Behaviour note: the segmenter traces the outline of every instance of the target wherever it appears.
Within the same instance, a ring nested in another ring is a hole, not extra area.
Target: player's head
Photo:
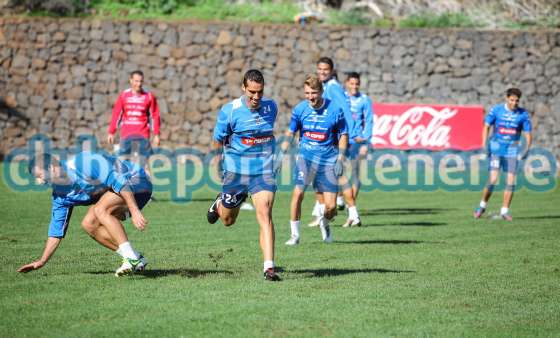
[[[355,72],[351,72],[347,74],[347,78],[345,83],[346,89],[350,95],[355,95],[359,93],[360,85],[360,77],[359,73]]]
[[[243,80],[242,89],[246,98],[247,106],[251,109],[256,109],[260,106],[260,102],[263,96],[264,88],[264,78],[262,73],[258,70],[254,69],[249,69],[244,75]]]
[[[59,177],[62,177],[62,169],[58,161],[51,154],[45,153],[40,153],[42,154],[37,154],[30,158],[28,162],[28,171],[35,179],[36,183],[43,185],[45,185],[57,182]]]
[[[304,82],[304,94],[306,99],[310,104],[313,108],[318,108],[322,105],[323,101],[322,99],[323,89],[322,81],[315,75],[307,75]]]
[[[324,82],[330,79],[334,74],[334,64],[331,58],[327,57],[321,57],[317,62],[316,67],[317,67],[316,71],[319,78],[322,82]]]
[[[142,71],[139,70],[135,70],[130,73],[129,81],[130,81],[131,88],[134,92],[138,93],[142,90],[144,75]]]
[[[508,109],[512,110],[517,108],[522,94],[521,90],[517,88],[508,88],[506,92],[506,102]]]

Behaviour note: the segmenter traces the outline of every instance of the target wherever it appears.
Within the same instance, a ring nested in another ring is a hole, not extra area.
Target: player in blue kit
[[[506,91],[506,102],[493,106],[485,118],[485,124],[483,129],[482,138],[483,148],[488,150],[489,158],[489,169],[490,173],[488,182],[482,193],[482,199],[478,208],[474,209],[474,218],[480,218],[487,208],[487,203],[491,196],[501,170],[507,173],[506,183],[503,198],[503,203],[500,212],[502,219],[509,221],[513,220],[509,210],[515,188],[516,172],[519,159],[524,159],[527,155],[532,141],[532,137],[531,133],[532,127],[529,113],[525,109],[518,106],[522,94],[520,90],[516,88],[511,88]],[[526,146],[521,154],[521,134],[526,138]],[[488,137],[491,127],[493,131],[490,140],[488,148],[487,143]]]
[[[275,234],[272,218],[272,210],[276,189],[273,158],[276,143],[273,130],[277,114],[277,105],[273,100],[263,97],[264,83],[264,77],[259,70],[252,69],[245,73],[242,86],[243,95],[222,107],[218,115],[213,137],[213,148],[219,151],[223,149],[223,166],[222,191],[217,197],[209,209],[207,215],[208,222],[214,224],[219,218],[226,227],[235,223],[241,205],[250,192],[260,229],[260,244],[264,261],[264,280],[275,281],[281,280],[275,270],[274,257]]]
[[[348,74],[345,84],[346,88],[346,95],[349,101],[352,114],[353,128],[350,132],[349,143],[347,157],[350,161],[351,180],[350,184],[346,183],[347,177],[341,177],[341,186],[344,187],[342,192],[348,209],[348,220],[341,226],[345,227],[356,226],[362,226],[357,209],[356,202],[360,186],[360,164],[367,154],[371,140],[373,129],[373,111],[371,99],[366,95],[360,92],[360,75],[354,71]]]
[[[299,225],[301,214],[301,204],[303,200],[306,187],[312,184],[316,192],[322,193],[324,200],[324,207],[321,207],[319,218],[319,225],[324,243],[330,243],[332,239],[329,222],[336,214],[336,198],[338,190],[338,180],[342,173],[343,163],[348,141],[347,128],[343,109],[333,101],[322,97],[322,83],[315,75],[306,76],[304,84],[304,94],[306,99],[298,104],[293,110],[289,128],[285,135],[291,140],[298,131],[299,141],[299,153],[294,174],[295,186],[292,194],[290,220],[291,236],[285,245],[295,245],[299,243]],[[286,141],[281,144],[282,151],[286,152],[290,141]]]
[[[349,131],[353,129],[352,123],[353,123],[349,102],[345,94],[344,88],[342,86],[337,80],[334,68],[334,63],[330,57],[322,57],[317,61],[316,68],[316,73],[323,86],[323,92],[322,97],[333,102],[342,108],[347,125]],[[320,215],[320,210],[324,209],[324,200],[321,193],[316,193],[316,202],[311,215],[315,216],[315,220],[308,224],[310,226],[315,226],[319,225]],[[344,208],[344,202],[341,196],[336,202],[342,205],[341,210]],[[350,188],[349,184],[343,185],[343,190]],[[349,135],[350,138],[353,135]]]
[[[152,192],[152,185],[143,169],[135,164],[102,154],[87,152],[81,152],[65,161],[58,160],[49,154],[42,154],[30,159],[28,170],[36,179],[37,183],[51,186],[53,190],[52,195],[52,209],[47,241],[41,258],[19,268],[17,272],[28,272],[43,267],[56,250],[66,234],[73,208],[82,205],[91,205],[82,222],[82,226],[89,235],[100,244],[118,253],[123,258],[123,263],[116,271],[117,277],[145,269],[147,263],[146,259],[132,248],[121,222],[129,214],[137,230],[145,230],[147,221],[140,211],[150,199]]]

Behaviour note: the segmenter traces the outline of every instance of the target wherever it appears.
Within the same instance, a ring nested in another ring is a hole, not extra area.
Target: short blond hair
[[[307,86],[314,90],[323,91],[323,87],[322,83],[316,75],[310,74],[311,75],[307,75],[304,82],[304,86]]]

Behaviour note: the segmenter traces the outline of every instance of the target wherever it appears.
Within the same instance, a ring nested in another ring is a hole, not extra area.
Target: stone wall
[[[511,32],[464,30],[382,30],[366,27],[336,27],[284,25],[258,25],[223,23],[181,23],[0,18],[0,153],[4,154],[14,147],[23,145],[29,137],[37,133],[47,134],[59,146],[71,145],[77,135],[93,133],[104,142],[112,104],[120,91],[128,87],[128,72],[140,68],[146,73],[145,86],[157,95],[162,113],[162,145],[166,147],[189,146],[207,149],[217,111],[222,104],[240,95],[240,84],[243,71],[253,67],[262,69],[267,83],[264,94],[276,99],[281,111],[277,130],[287,127],[291,107],[302,99],[301,84],[306,73],[314,72],[315,62],[320,56],[333,56],[338,72],[357,71],[362,74],[362,89],[377,101],[490,105],[502,101],[505,88],[518,85],[523,91],[522,105],[534,112],[535,142],[560,155],[560,31]]]

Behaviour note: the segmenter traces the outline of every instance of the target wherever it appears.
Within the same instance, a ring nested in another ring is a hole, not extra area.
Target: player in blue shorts
[[[322,57],[317,61],[316,68],[316,73],[323,86],[323,98],[332,101],[340,107],[342,108],[347,125],[349,131],[353,129],[352,122],[352,114],[350,108],[349,102],[345,94],[344,89],[337,79],[334,67],[334,63],[330,57]],[[320,210],[324,209],[324,202],[322,194],[316,192],[316,202],[311,215],[315,216],[315,220],[308,224],[310,226],[315,226],[319,225],[320,215]],[[344,202],[341,196],[339,200],[342,205],[341,210],[344,208]],[[350,186],[347,182],[342,188],[347,190]]]
[[[346,95],[349,101],[352,114],[353,126],[353,130],[349,131],[349,142],[347,154],[350,165],[350,183],[347,183],[348,177],[342,176],[340,182],[343,189],[342,193],[348,209],[348,220],[341,226],[345,227],[356,226],[361,226],[361,222],[356,206],[356,202],[360,186],[360,164],[367,154],[371,140],[373,128],[373,112],[371,99],[366,95],[359,91],[360,85],[360,75],[355,72],[349,72],[345,83],[346,89]]]
[[[513,220],[509,210],[515,188],[516,173],[519,159],[523,159],[527,156],[532,140],[530,115],[527,110],[518,106],[522,94],[520,90],[516,88],[511,88],[506,91],[506,102],[493,106],[485,118],[485,124],[483,129],[482,138],[483,148],[488,150],[489,158],[489,177],[488,182],[482,193],[482,199],[478,208],[474,209],[474,218],[480,218],[487,208],[487,203],[491,196],[501,170],[507,173],[506,183],[503,198],[503,202],[500,214],[503,219],[509,221]],[[522,154],[520,142],[522,134],[526,140],[526,145]],[[486,145],[491,127],[493,131],[490,140],[488,149]]]
[[[264,261],[264,280],[275,281],[281,280],[275,270],[274,255],[275,234],[272,218],[272,210],[276,189],[276,183],[273,168],[273,157],[276,142],[273,131],[277,115],[277,105],[273,100],[263,97],[264,83],[264,77],[259,70],[251,69],[245,73],[242,85],[243,95],[223,106],[219,112],[213,136],[213,148],[219,151],[223,149],[223,164],[222,191],[217,197],[209,209],[207,215],[208,222],[214,224],[219,218],[226,227],[235,223],[241,205],[249,193],[252,199],[260,229],[260,244]]]
[[[299,141],[299,151],[294,174],[295,185],[292,196],[290,218],[291,236],[285,245],[295,245],[299,243],[299,226],[301,215],[301,207],[306,187],[312,184],[316,192],[322,194],[324,199],[324,207],[321,207],[319,224],[323,241],[327,243],[333,242],[329,222],[336,214],[336,198],[338,190],[338,180],[342,173],[343,163],[348,141],[347,128],[343,110],[333,101],[322,98],[322,82],[314,75],[308,75],[304,83],[304,94],[306,99],[298,104],[293,110],[289,128],[285,135],[291,140],[298,131]],[[287,150],[290,141],[284,141],[281,146],[283,153]]]
[[[82,205],[91,205],[82,222],[82,226],[89,235],[100,244],[118,253],[123,259],[122,265],[117,269],[115,275],[120,276],[143,270],[147,263],[146,259],[132,248],[121,222],[129,214],[137,230],[145,230],[147,221],[140,211],[149,200],[152,192],[152,185],[143,169],[135,164],[105,155],[89,152],[81,152],[65,161],[59,160],[49,154],[42,154],[30,159],[28,169],[39,184],[49,184],[52,188],[52,209],[47,241],[41,258],[19,268],[17,272],[28,272],[43,267],[54,253],[66,234],[73,208]]]

